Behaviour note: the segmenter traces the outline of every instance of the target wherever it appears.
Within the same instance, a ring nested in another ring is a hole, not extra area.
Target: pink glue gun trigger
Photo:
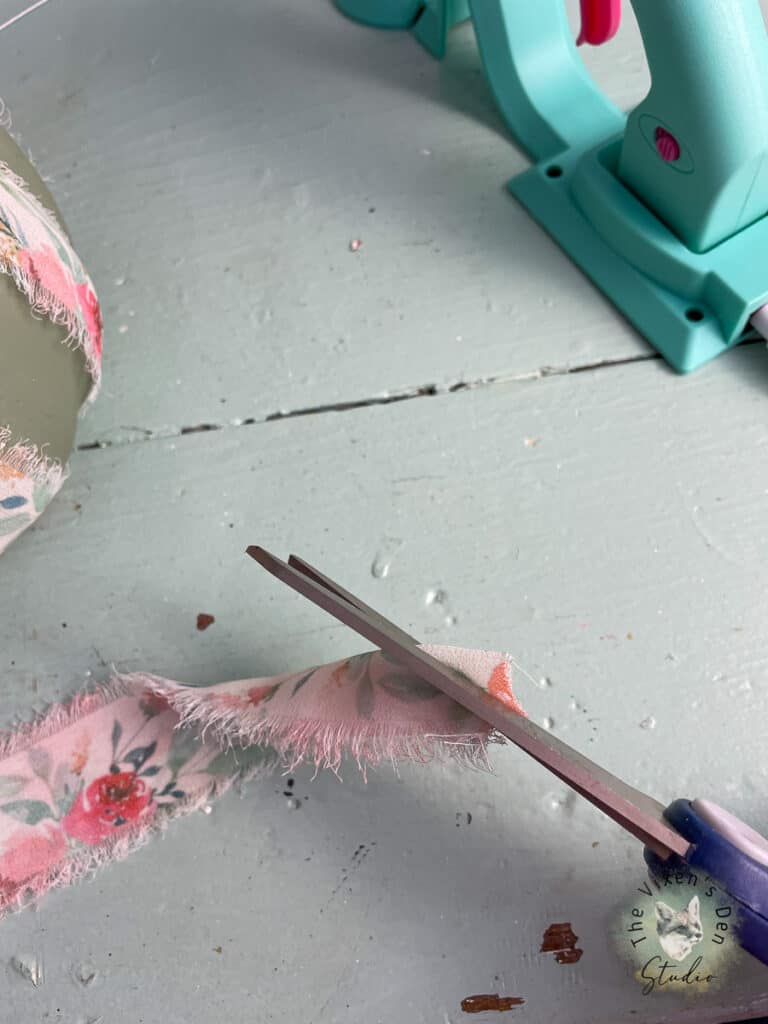
[[[601,45],[614,37],[620,27],[621,19],[621,0],[581,0],[581,30],[577,40],[577,45],[589,44],[594,46]]]

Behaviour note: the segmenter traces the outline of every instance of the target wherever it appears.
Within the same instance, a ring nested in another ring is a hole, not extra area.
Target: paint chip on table
[[[215,618],[212,614],[206,613],[198,613],[196,623],[197,630],[202,632],[206,630],[215,622]]]
[[[491,1011],[505,1012],[523,1004],[525,999],[513,996],[509,997],[496,994],[482,994],[467,997],[461,1001],[461,1009],[466,1013],[479,1013]]]
[[[580,960],[584,951],[576,947],[578,937],[573,931],[570,922],[551,924],[544,933],[540,953],[554,953],[556,962],[560,964],[574,964]]]
[[[355,252],[359,251],[363,244],[361,239],[357,238],[350,240],[349,247],[351,252]]]

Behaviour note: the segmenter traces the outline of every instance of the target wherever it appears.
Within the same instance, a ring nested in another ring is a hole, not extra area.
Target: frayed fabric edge
[[[101,368],[87,329],[80,322],[78,317],[69,309],[48,289],[14,263],[5,262],[0,259],[0,273],[10,277],[29,302],[31,315],[43,315],[56,325],[64,328],[68,332],[62,340],[62,344],[82,351],[88,373],[93,383],[84,404],[84,408],[90,406],[95,399],[101,384]]]
[[[73,724],[87,715],[95,712],[122,697],[136,694],[135,684],[130,677],[115,676],[108,681],[100,684],[92,689],[80,692],[65,702],[53,704],[33,719],[16,724],[13,729],[0,734],[0,761],[16,755],[33,747]]]
[[[206,787],[187,800],[179,802],[174,809],[155,816],[147,823],[140,823],[118,839],[104,842],[96,846],[84,849],[68,857],[65,863],[39,875],[30,877],[12,896],[4,901],[0,889],[0,918],[27,908],[52,888],[71,884],[90,878],[102,867],[110,863],[124,859],[155,836],[161,834],[174,820],[198,810],[236,784],[271,774],[278,766],[276,758],[228,776],[215,779]]]
[[[25,909],[52,888],[72,884],[91,876],[104,865],[124,858],[143,845],[152,837],[163,832],[173,820],[198,810],[236,784],[272,773],[279,766],[276,755],[254,766],[250,766],[230,775],[213,778],[209,784],[187,799],[176,804],[174,808],[134,826],[119,838],[80,851],[68,857],[65,863],[27,879],[12,895],[4,894],[0,887],[0,918]],[[133,675],[124,677],[116,676],[89,691],[79,693],[66,702],[53,705],[32,720],[18,724],[14,730],[0,734],[0,761],[33,747],[85,717],[126,696],[138,697],[148,676]]]
[[[123,859],[178,818],[197,810],[236,784],[267,776],[279,768],[289,771],[306,762],[337,773],[346,754],[354,759],[365,777],[366,769],[387,762],[412,761],[420,764],[443,760],[489,772],[488,746],[501,740],[495,732],[440,735],[417,733],[379,723],[325,724],[310,719],[286,720],[284,716],[258,714],[257,710],[229,709],[213,715],[204,698],[196,696],[193,689],[144,673],[119,675],[60,704],[55,704],[32,720],[20,723],[11,731],[0,734],[0,761],[32,748],[90,714],[123,697],[138,697],[147,690],[164,699],[179,718],[176,728],[199,726],[201,743],[209,732],[215,743],[225,749],[258,745],[266,748],[265,758],[228,776],[220,776],[172,809],[138,824],[116,839],[73,853],[65,862],[26,880],[12,895],[0,891],[0,917],[22,910],[52,888],[72,884],[90,876],[107,863]]]
[[[55,324],[66,328],[68,334],[61,343],[81,350],[92,382],[92,386],[83,406],[83,411],[92,404],[98,393],[101,382],[101,365],[95,346],[85,325],[48,289],[21,269],[17,263],[0,261],[0,272],[11,277],[18,288],[29,300],[32,314],[43,314]],[[54,212],[44,205],[32,191],[26,180],[12,170],[7,163],[0,161],[0,172],[22,192],[41,218],[48,219],[71,247],[69,235]],[[10,126],[10,115],[4,103],[0,99],[0,127],[4,126],[5,120]]]
[[[194,688],[181,686],[155,676],[130,677],[164,699],[179,716],[179,727],[199,727],[202,739],[210,734],[216,744],[222,747],[258,745],[273,748],[285,770],[292,771],[301,763],[311,763],[316,770],[338,771],[345,756],[351,756],[365,776],[366,769],[387,762],[409,761],[422,764],[443,760],[456,761],[462,766],[491,772],[487,750],[489,743],[499,741],[492,731],[449,734],[429,734],[379,722],[327,723],[318,720],[265,713],[263,708],[215,707],[210,700],[195,694]]]
[[[10,427],[4,426],[0,428],[0,462],[14,471],[21,473],[30,478],[36,483],[57,491],[68,475],[68,469],[57,460],[49,458],[35,445],[22,441],[12,442],[13,435]]]

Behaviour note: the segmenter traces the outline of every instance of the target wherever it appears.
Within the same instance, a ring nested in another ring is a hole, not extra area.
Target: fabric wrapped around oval
[[[52,196],[31,164],[8,134],[0,128],[0,553],[36,520],[64,481],[80,409],[94,398],[100,381],[102,328],[100,310],[94,288],[62,225]]]

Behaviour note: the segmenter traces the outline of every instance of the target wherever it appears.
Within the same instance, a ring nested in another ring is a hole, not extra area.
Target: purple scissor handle
[[[667,806],[628,785],[530,720],[514,712],[462,674],[434,659],[408,634],[307,563],[292,554],[287,564],[258,546],[250,546],[246,552],[274,576],[337,618],[410,670],[485,721],[597,807],[643,843],[646,863],[657,879],[694,868],[711,877],[739,905],[735,932],[743,948],[768,965],[768,840],[709,800],[677,800]]]
[[[768,964],[768,843],[765,838],[728,812],[710,801],[677,799],[664,810],[665,818],[690,844],[687,852],[682,858],[675,854],[664,860],[646,846],[644,856],[652,875],[661,881],[680,872],[699,871],[710,877],[733,901],[737,912],[734,930],[741,946],[763,963]]]

